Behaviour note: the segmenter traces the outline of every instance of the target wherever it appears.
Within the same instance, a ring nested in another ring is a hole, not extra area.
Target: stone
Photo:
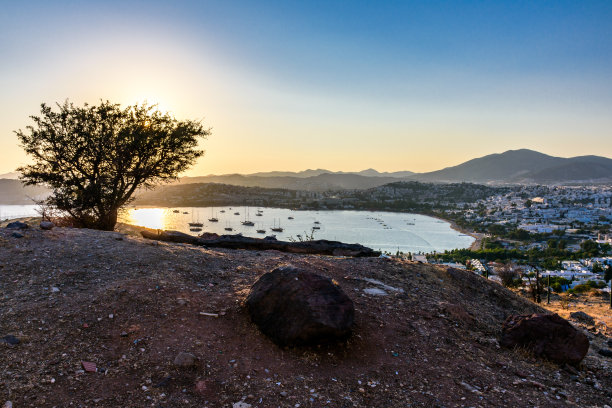
[[[41,221],[40,226],[41,229],[44,230],[50,230],[54,228],[55,226],[55,224],[53,222],[49,221]]]
[[[578,322],[580,322],[591,326],[595,324],[593,317],[582,311],[576,311],[578,312],[574,312],[570,313],[570,318]]]
[[[10,235],[14,238],[23,238],[24,236],[25,235],[19,232],[14,232]]]
[[[15,221],[8,224],[7,224],[6,228],[9,229],[20,229],[20,230],[29,228],[29,225],[25,223],[19,221]]]
[[[6,401],[4,405],[3,404],[3,408],[13,408],[13,405],[11,401]]]
[[[535,314],[531,315],[510,315],[503,324],[500,345],[507,347],[524,347],[530,350],[536,355],[560,364],[564,363],[576,365],[580,363],[587,353],[589,348],[589,341],[585,334],[577,330],[566,320],[555,314]]]
[[[598,353],[601,355],[607,357],[612,357],[612,350],[608,349],[603,349],[603,348],[598,351]]]
[[[196,362],[196,358],[193,354],[185,352],[181,352],[175,357],[174,361],[174,365],[181,367],[187,367],[194,366]]]
[[[364,290],[363,288],[363,292],[370,295],[379,296],[385,296],[387,295],[387,291],[386,293],[385,290],[378,288],[365,288]]]
[[[250,404],[244,402],[244,401],[240,401],[232,404],[232,408],[250,408],[253,406]]]
[[[16,337],[12,335],[7,335],[0,339],[0,340],[10,345],[16,345],[20,343],[20,340]]]
[[[343,340],[350,336],[354,320],[354,304],[338,285],[328,278],[287,264],[261,276],[251,289],[246,301],[246,306],[253,322],[278,345],[285,346],[313,345]]]

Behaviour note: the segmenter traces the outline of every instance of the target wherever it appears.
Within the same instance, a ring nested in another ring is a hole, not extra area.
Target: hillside
[[[13,335],[21,341],[15,345],[1,343],[0,402],[11,400],[15,407],[85,406],[90,407],[230,407],[240,401],[253,407],[369,407],[444,406],[448,407],[601,406],[611,400],[610,363],[595,352],[605,337],[588,333],[593,345],[579,372],[539,360],[522,351],[498,348],[501,323],[509,314],[541,312],[539,307],[503,288],[468,272],[385,258],[360,259],[286,254],[275,251],[214,250],[150,241],[121,233],[59,228],[44,232],[36,228],[25,231],[23,238],[14,238],[7,229],[0,229],[0,336]],[[352,337],[344,344],[308,349],[278,348],[251,323],[242,304],[251,285],[264,273],[286,263],[312,269],[335,280],[356,305],[356,324]],[[375,279],[403,291],[388,291],[387,296],[373,296],[363,289],[380,286],[365,279]],[[181,367],[172,363],[179,352],[191,352],[197,359],[193,367]],[[80,361],[95,362],[102,372],[83,372]],[[122,231],[135,231],[123,225]]]
[[[346,189],[367,189],[393,182],[400,181],[400,178],[379,176],[373,177],[354,174],[339,174],[324,173],[316,175],[303,177],[291,176],[255,176],[235,174],[229,175],[211,175],[209,176],[181,178],[179,184],[209,183],[216,183],[250,187],[278,188],[296,190],[319,191]]]
[[[526,149],[508,151],[498,154],[493,154],[470,160],[459,165],[432,172],[416,174],[410,178],[416,180],[434,182],[454,182],[465,181],[477,183],[532,183],[545,184],[581,182],[612,182],[612,159],[596,156],[585,156],[570,158],[553,157],[545,154]]]
[[[0,179],[18,179],[20,174],[21,173],[15,172],[12,172],[8,173],[0,174]]]
[[[318,169],[314,170],[310,169],[298,172],[287,172],[277,171],[253,173],[247,176],[272,177],[283,177],[287,176],[292,177],[299,177],[301,178],[317,176],[325,173],[332,174],[352,174],[370,177],[392,177],[401,178],[410,176],[416,173],[409,171],[387,172],[379,172],[372,168],[356,172],[347,172],[339,171],[335,172],[323,169]]]
[[[12,179],[0,179],[0,204],[10,205],[23,204],[33,204],[33,200],[37,200],[45,197],[49,194],[49,190],[47,188],[40,186],[24,186],[21,181]]]

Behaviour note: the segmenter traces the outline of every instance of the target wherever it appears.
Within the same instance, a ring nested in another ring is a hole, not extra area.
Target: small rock
[[[12,345],[16,345],[20,343],[20,340],[16,337],[12,335],[7,335],[2,338],[1,341],[5,342],[8,344]]]
[[[517,370],[516,369],[515,373],[518,377],[523,378],[527,378],[528,374],[524,372]]]
[[[460,382],[459,385],[463,387],[466,390],[473,393],[478,395],[482,395],[482,392],[481,392],[477,389],[469,384],[464,382]]]
[[[175,357],[174,361],[174,365],[181,367],[189,367],[195,365],[196,361],[196,357],[193,354],[185,352],[181,352]]]
[[[283,397],[287,397],[288,395],[288,393],[284,391],[283,391],[279,394]]]
[[[612,350],[608,349],[603,349],[603,348],[598,351],[598,353],[601,355],[607,357],[612,357]]]
[[[386,296],[387,294],[388,293],[384,290],[379,288],[367,288],[363,290],[363,292],[370,295],[379,296]]]
[[[570,318],[574,320],[591,326],[595,324],[593,317],[582,311],[576,311],[578,312],[574,312],[570,313]]]
[[[108,317],[109,319],[113,319],[114,318],[114,314],[109,314]]]
[[[128,333],[124,331],[120,333],[120,336],[123,337],[127,337],[128,335]]]
[[[14,232],[10,235],[14,238],[22,238],[25,236],[22,233],[18,232]]]
[[[47,221],[41,221],[40,226],[41,229],[44,230],[50,230],[54,228],[55,226],[53,222]]]
[[[55,293],[60,292],[60,289],[56,287],[52,287],[51,290],[54,294]]]
[[[4,405],[3,404],[3,408],[13,408],[13,405],[11,401],[6,401]]]
[[[253,406],[250,404],[246,403],[243,401],[238,401],[240,402],[233,403],[232,408],[250,408]]]
[[[29,225],[25,223],[19,221],[15,221],[8,224],[7,223],[6,229],[21,229],[21,230],[30,228],[29,227]]]

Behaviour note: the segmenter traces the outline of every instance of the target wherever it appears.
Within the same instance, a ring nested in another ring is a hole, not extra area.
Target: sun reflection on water
[[[138,209],[129,209],[122,218],[124,218],[124,222],[130,224],[155,229],[167,229],[167,209],[157,208],[142,208]]]

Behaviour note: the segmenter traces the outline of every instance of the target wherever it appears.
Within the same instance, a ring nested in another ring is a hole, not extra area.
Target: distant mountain
[[[612,182],[612,159],[596,156],[585,156],[570,158],[563,158],[551,156],[527,149],[512,150],[499,154],[493,154],[470,160],[459,165],[432,172],[416,174],[410,179],[427,182],[459,182],[463,181],[477,183],[521,183],[558,184],[582,182]]]
[[[0,174],[0,179],[18,179],[19,175],[21,175],[17,172],[9,172],[11,173]]]
[[[249,174],[246,176],[267,177],[297,177],[304,178],[317,176],[328,173],[329,174],[349,174],[360,175],[370,177],[407,177],[416,173],[410,171],[388,172],[379,172],[372,168],[356,172],[347,172],[339,171],[335,172],[323,169],[316,169],[314,170],[310,169],[298,172],[284,172],[280,171],[262,172]]]
[[[249,187],[282,188],[286,189],[316,191],[320,191],[344,189],[366,189],[380,186],[385,184],[405,180],[401,178],[380,176],[372,177],[355,174],[345,174],[323,173],[315,176],[304,177],[290,176],[260,176],[235,174],[227,175],[214,175],[198,177],[184,177],[176,184],[208,183],[215,183],[235,185]]]
[[[38,200],[44,198],[49,195],[50,190],[41,186],[24,186],[21,181],[9,179],[0,179],[0,204],[10,205],[13,204],[33,204],[34,200]]]

